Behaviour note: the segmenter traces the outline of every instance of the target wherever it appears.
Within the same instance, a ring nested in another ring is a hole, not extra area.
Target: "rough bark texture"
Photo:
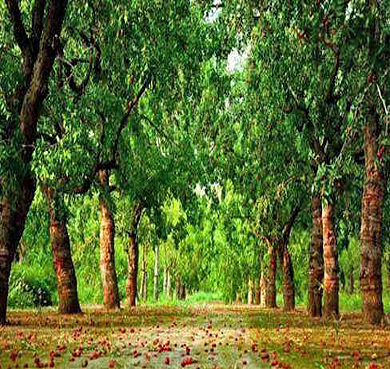
[[[377,143],[378,115],[372,110],[368,115],[364,131],[365,173],[365,180],[362,204],[361,227],[360,235],[361,251],[360,278],[360,287],[362,295],[362,299],[363,319],[367,322],[374,324],[380,323],[383,318],[382,285],[381,265],[382,253],[382,215],[383,209],[384,193],[386,186],[383,174],[376,164],[375,159],[378,150]]]
[[[323,207],[322,212],[323,236],[324,264],[324,315],[329,318],[331,317],[338,318],[339,314],[339,276],[338,257],[336,245],[336,237],[334,229],[333,212],[333,205],[329,203]]]
[[[12,263],[14,259],[17,246],[22,235],[27,214],[35,193],[35,181],[28,175],[23,182],[18,198],[15,203],[11,203],[11,199],[5,196],[2,200],[0,207],[0,294],[0,325],[5,324],[6,320],[7,301],[8,297],[9,279]]]
[[[186,286],[184,284],[180,284],[179,295],[179,299],[181,300],[185,300],[186,298]]]
[[[37,125],[43,104],[48,92],[48,83],[54,61],[58,51],[58,42],[61,31],[67,4],[66,0],[49,1],[45,24],[41,21],[33,22],[31,38],[26,32],[22,19],[18,1],[12,0],[7,0],[6,3],[13,28],[14,37],[21,50],[23,59],[22,81],[15,87],[15,96],[6,96],[5,99],[9,108],[17,118],[10,124],[7,134],[7,138],[20,146],[16,149],[21,156],[16,160],[23,162],[23,173],[17,181],[21,185],[19,189],[11,194],[7,189],[3,188],[0,204],[0,325],[6,324],[6,315],[10,272],[16,249],[23,232],[26,218],[35,193],[35,183],[30,170],[30,164],[36,141]],[[42,19],[42,9],[35,4],[32,14],[32,19]],[[16,126],[20,128],[21,140],[17,137]],[[0,183],[5,183],[0,177]]]
[[[139,252],[138,245],[135,232],[131,232],[129,236],[128,264],[128,277],[126,287],[126,291],[127,303],[128,307],[132,307],[136,306],[137,290],[137,280],[138,268]]]
[[[167,293],[170,298],[174,297],[173,296],[173,294],[172,283],[171,274],[168,268],[167,283]]]
[[[168,269],[166,265],[164,266],[164,270],[163,274],[164,272],[163,287],[163,295],[166,296],[168,295],[167,290],[168,274]]]
[[[285,311],[293,311],[295,308],[295,293],[294,278],[294,274],[293,267],[290,254],[288,249],[287,244],[283,243],[280,247],[280,262],[282,266],[283,276],[283,291],[284,307],[283,307]]]
[[[277,260],[277,251],[276,246],[274,246],[270,242],[268,246],[269,260],[268,282],[267,301],[267,307],[271,308],[275,308],[277,307],[276,300],[276,282]]]
[[[129,233],[128,263],[128,277],[126,287],[126,291],[127,303],[128,307],[132,307],[136,306],[136,301],[138,292],[137,289],[138,266],[139,264],[139,250],[137,234],[138,234],[138,228],[142,213],[142,207],[140,203],[137,203],[134,208],[133,212],[132,229]]]
[[[147,262],[146,258],[147,248],[145,243],[143,250],[143,254],[142,271],[142,279],[141,290],[143,302],[147,300],[147,281],[148,277],[147,268]]]
[[[277,242],[280,262],[282,268],[283,276],[283,288],[284,310],[291,311],[295,309],[295,296],[294,275],[293,266],[290,254],[288,249],[288,245],[292,228],[297,217],[300,211],[300,205],[297,205],[292,211],[290,215],[283,228],[282,236],[279,242]]]
[[[81,312],[77,290],[77,280],[71,254],[71,250],[69,237],[67,229],[67,220],[63,210],[61,207],[62,203],[60,195],[55,195],[49,187],[44,187],[43,190],[46,197],[50,220],[50,231],[51,247],[53,258],[53,262],[56,276],[59,302],[58,311],[63,314],[72,314]]]
[[[157,242],[155,249],[155,260],[154,273],[153,290],[153,294],[154,300],[158,300],[159,291],[158,290],[159,269],[159,245]]]
[[[262,307],[266,307],[268,299],[267,297],[268,287],[268,281],[266,276],[264,272],[263,271],[261,272],[260,287],[261,292],[260,295],[261,295],[260,300],[260,306]]]
[[[253,304],[254,288],[253,281],[254,280],[250,279],[248,281],[248,298],[247,302],[250,306],[251,305]]]
[[[259,278],[256,282],[256,288],[255,299],[255,303],[256,305],[260,305],[261,303],[261,281]]]
[[[176,293],[177,299],[180,299],[181,293],[181,283],[180,278],[177,278],[176,281]]]
[[[105,309],[116,309],[120,307],[120,302],[115,265],[115,248],[114,244],[115,226],[113,215],[106,197],[108,196],[108,191],[104,190],[105,194],[101,194],[100,199],[101,216],[100,233],[100,267],[103,289],[103,304]],[[104,170],[99,173],[101,183],[104,188],[108,188],[109,184],[109,176],[108,171]]]
[[[323,290],[322,286],[324,274],[323,238],[322,221],[322,208],[320,196],[313,196],[311,205],[312,217],[312,233],[309,256],[309,280],[308,303],[308,312],[311,317],[322,317],[322,298]]]

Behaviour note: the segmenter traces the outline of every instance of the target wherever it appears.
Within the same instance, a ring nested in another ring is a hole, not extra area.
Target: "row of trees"
[[[128,213],[133,209],[132,223],[129,227],[129,242],[136,245],[136,231],[142,209],[158,206],[170,187],[179,189],[183,182],[182,175],[192,154],[191,140],[186,137],[189,114],[199,97],[201,86],[195,82],[200,78],[204,62],[227,52],[229,44],[220,40],[219,34],[225,26],[222,21],[215,25],[205,20],[212,6],[182,1],[165,3],[145,1],[98,2],[36,1],[9,1],[1,4],[2,23],[1,28],[1,152],[0,293],[0,322],[5,323],[10,270],[32,201],[38,190],[45,196],[50,220],[50,238],[59,294],[60,312],[71,313],[80,311],[68,232],[65,196],[74,196],[97,191],[100,197],[101,217],[101,264],[106,308],[119,306],[114,263],[114,233],[112,191],[117,191],[129,200]],[[129,260],[136,255],[136,246],[130,246]],[[133,288],[129,277],[129,291]]]
[[[230,287],[230,295],[237,292],[231,260],[244,253],[248,259],[239,269],[262,269],[263,285],[267,284],[267,306],[276,307],[276,273],[278,261],[282,268],[285,309],[295,308],[295,288],[294,271],[289,243],[292,228],[312,228],[309,263],[308,312],[313,316],[321,316],[323,292],[325,316],[339,316],[339,276],[338,253],[347,239],[360,228],[361,261],[360,276],[364,319],[374,324],[382,321],[382,225],[389,171],[389,75],[386,61],[389,55],[389,12],[380,1],[281,1],[245,2],[229,0],[214,3],[186,1],[96,1],[7,1],[1,5],[0,104],[0,324],[6,323],[8,284],[12,264],[34,196],[44,202],[50,223],[50,242],[57,279],[60,313],[80,312],[68,225],[68,202],[79,196],[98,196],[100,211],[100,262],[105,308],[118,308],[120,303],[115,265],[115,219],[121,223],[120,231],[128,237],[128,259],[127,304],[136,304],[139,249],[137,233],[142,214],[147,213],[160,240],[182,246],[180,263],[198,260],[196,276],[180,275],[183,283],[199,289],[209,273],[220,273],[220,283]],[[167,225],[162,204],[174,196],[183,208],[186,216]],[[231,73],[225,63],[234,46],[242,52],[242,67]],[[266,269],[264,262],[264,244],[268,252]]]

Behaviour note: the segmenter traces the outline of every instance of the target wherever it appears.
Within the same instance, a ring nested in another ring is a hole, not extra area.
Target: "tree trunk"
[[[148,280],[147,271],[147,263],[146,256],[147,248],[145,243],[143,250],[143,254],[142,273],[142,282],[141,286],[142,298],[143,301],[147,301],[147,278]]]
[[[50,1],[44,27],[39,30],[33,25],[31,38],[27,38],[26,31],[20,17],[20,12],[18,2],[12,1],[6,1],[10,19],[13,19],[13,29],[14,37],[20,49],[23,59],[22,74],[24,78],[15,87],[16,94],[12,97],[6,95],[5,99],[11,101],[9,107],[15,117],[6,136],[6,140],[17,144],[15,148],[19,156],[15,162],[22,161],[23,165],[18,167],[17,171],[12,170],[12,176],[24,173],[15,181],[21,185],[17,191],[11,191],[5,187],[8,181],[4,178],[0,178],[0,189],[1,193],[0,204],[0,325],[6,323],[7,304],[11,266],[15,256],[16,249],[23,232],[27,215],[35,193],[35,182],[30,169],[30,165],[37,137],[37,126],[43,104],[48,92],[48,82],[58,50],[55,46],[54,38],[59,39],[66,10],[67,0],[60,1]]]
[[[142,292],[142,299],[143,301],[147,301],[147,297],[148,293],[147,288],[148,274],[145,266],[144,268],[143,266],[143,274],[141,290]]]
[[[323,207],[322,212],[323,236],[323,246],[325,271],[324,276],[324,315],[329,318],[330,317],[339,318],[339,275],[338,258],[336,241],[336,237],[334,229],[333,210],[333,205],[329,203]]]
[[[114,244],[115,228],[114,218],[107,199],[109,195],[108,191],[109,181],[109,174],[107,170],[99,172],[101,184],[104,188],[103,191],[104,193],[100,195],[101,219],[100,236],[100,268],[102,280],[104,301],[103,304],[105,309],[116,309],[120,307],[120,302],[115,265],[115,248]]]
[[[166,265],[164,266],[164,270],[163,275],[164,273],[163,280],[163,295],[166,296],[168,295],[167,290],[168,274],[168,269]]]
[[[320,196],[313,196],[311,205],[312,215],[312,233],[309,256],[309,281],[308,304],[308,311],[310,316],[315,317],[322,317],[322,298],[323,290],[322,286],[324,274],[323,238],[322,219],[322,208]]]
[[[252,305],[253,303],[253,298],[254,294],[253,287],[253,283],[252,279],[249,279],[248,282],[248,302],[247,300],[248,305]]]
[[[171,276],[171,274],[168,268],[167,275],[167,294],[169,298],[172,298],[172,285],[171,280],[172,282]]]
[[[381,272],[382,260],[382,220],[384,193],[386,186],[385,179],[383,174],[376,164],[376,158],[378,150],[377,143],[378,120],[379,118],[375,111],[371,111],[368,115],[364,131],[365,173],[365,181],[362,202],[361,229],[360,233],[361,253],[360,276],[360,287],[362,295],[362,299],[363,319],[367,322],[374,324],[380,323],[384,316],[382,297],[382,276]]]
[[[346,288],[346,279],[345,274],[342,268],[341,267],[339,273],[340,279],[340,283],[342,291],[344,292]]]
[[[267,307],[271,308],[275,308],[277,307],[276,300],[276,282],[277,260],[277,251],[275,246],[270,243],[268,244],[269,262],[268,282],[267,301]]]
[[[257,279],[256,284],[255,302],[256,305],[260,305],[261,303],[261,279]]]
[[[22,184],[21,188],[17,195],[14,194],[12,200],[6,196],[1,199],[0,212],[0,325],[6,324],[6,317],[9,282],[9,278],[11,270],[11,266],[14,259],[17,246],[19,244],[24,228],[26,218],[35,193],[35,182],[28,172]]]
[[[158,301],[158,289],[159,271],[159,243],[157,243],[155,249],[155,260],[154,275],[153,292],[154,300]]]
[[[129,239],[128,262],[128,277],[126,286],[127,306],[132,307],[136,306],[137,288],[137,280],[138,268],[139,252],[137,240],[135,232],[131,232],[129,235]]]
[[[185,300],[186,298],[186,286],[184,284],[180,284],[179,295],[179,299],[181,300]]]
[[[293,311],[295,308],[295,295],[294,278],[294,274],[293,267],[290,254],[289,253],[287,244],[283,243],[280,247],[280,262],[282,266],[283,276],[283,288],[284,310],[287,311]]]
[[[46,198],[50,220],[50,231],[51,247],[53,258],[53,262],[56,276],[59,302],[59,313],[66,314],[80,313],[81,310],[78,298],[77,285],[77,280],[71,254],[70,242],[67,227],[67,220],[63,208],[64,204],[60,195],[54,194],[52,190],[48,187],[44,187],[43,190]]]
[[[260,296],[261,294],[260,301],[260,305],[261,307],[265,307],[267,306],[268,296],[267,298],[268,286],[268,281],[266,276],[264,272],[262,270],[261,274],[260,285],[260,292],[261,290]]]
[[[139,253],[138,238],[137,236],[138,232],[138,228],[140,221],[142,213],[142,207],[140,203],[137,203],[134,208],[133,211],[132,229],[129,233],[128,263],[128,276],[127,280],[126,289],[127,306],[132,307],[136,306],[136,301],[138,292],[137,289],[138,266],[139,262]]]
[[[181,282],[179,277],[177,277],[176,282],[176,295],[177,299],[180,299],[181,293]]]

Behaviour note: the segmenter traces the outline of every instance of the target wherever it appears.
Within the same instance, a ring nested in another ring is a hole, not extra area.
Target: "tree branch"
[[[83,194],[87,192],[88,192],[92,185],[95,177],[98,172],[106,170],[117,169],[117,165],[114,161],[110,161],[101,163],[97,163],[92,167],[91,171],[88,176],[84,179],[84,181],[81,185],[72,187],[73,188],[64,189],[64,192],[76,194]],[[67,178],[63,177],[61,181],[66,184]]]
[[[66,71],[66,77],[68,80],[68,84],[70,89],[79,97],[83,94],[87,85],[89,81],[93,66],[92,53],[93,52],[90,52],[90,56],[88,61],[89,65],[87,73],[83,81],[78,85],[75,79],[71,69],[73,67],[79,62],[83,62],[86,60],[82,59],[76,59],[69,63],[67,62],[64,63]]]
[[[48,93],[49,85],[49,78],[52,71],[53,64],[57,55],[59,47],[63,20],[66,12],[67,0],[51,0],[49,5],[48,14],[45,26],[41,36],[40,49],[35,62],[29,87],[24,97],[19,116],[19,120],[20,130],[23,136],[23,145],[30,148],[34,143],[36,139],[37,128],[37,124],[44,101]],[[23,153],[26,154],[25,160],[29,162],[34,149],[28,149]],[[10,3],[15,3],[8,0],[6,0]]]
[[[340,65],[340,49],[335,45],[331,43],[331,44],[326,43],[326,41],[324,41],[333,51],[335,55],[335,60],[333,73],[331,77],[331,81],[329,87],[325,100],[328,104],[336,103],[338,98],[337,98],[334,94],[337,76],[339,71]]]
[[[282,236],[283,244],[286,245],[289,239],[292,228],[295,221],[301,209],[301,205],[300,204],[296,206],[293,211],[289,218],[284,227]]]
[[[148,74],[148,75],[145,79],[138,93],[134,98],[134,99],[128,102],[127,107],[122,118],[117,131],[114,143],[113,152],[114,161],[117,155],[119,142],[120,137],[123,130],[127,124],[128,123],[128,119],[131,114],[133,110],[137,105],[144,92],[145,92],[151,81],[151,74]]]
[[[13,25],[14,35],[16,41],[22,52],[25,57],[31,55],[31,48],[29,40],[24,26],[22,20],[21,13],[19,7],[19,0],[6,0],[6,2],[10,16]]]
[[[150,118],[149,119],[146,115],[140,114],[139,116],[143,119],[147,121],[155,130],[167,140],[173,144],[173,141],[167,136],[165,132],[164,132],[155,125]]]
[[[35,0],[32,16],[32,38],[34,53],[37,54],[39,50],[39,45],[42,32],[43,28],[44,17],[44,13],[46,4],[46,0]]]

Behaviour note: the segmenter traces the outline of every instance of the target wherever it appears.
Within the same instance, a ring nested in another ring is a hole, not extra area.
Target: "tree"
[[[64,314],[77,313],[81,312],[77,291],[77,283],[75,271],[71,255],[71,249],[67,226],[67,221],[62,197],[57,195],[53,189],[49,187],[43,187],[42,190],[46,199],[50,221],[50,235],[51,247],[53,258],[53,262],[56,275],[59,301],[58,312]]]
[[[37,130],[42,109],[45,99],[49,91],[49,79],[55,59],[59,52],[61,45],[60,38],[67,5],[67,1],[36,1],[30,12],[21,12],[19,2],[14,0],[6,0],[7,11],[1,6],[1,17],[8,25],[12,24],[13,34],[8,33],[10,28],[2,29],[1,34],[8,48],[16,51],[17,61],[13,67],[11,63],[12,53],[7,52],[1,65],[12,69],[1,70],[1,76],[6,76],[5,82],[2,86],[2,95],[6,98],[2,101],[1,118],[2,122],[1,133],[1,178],[0,253],[0,324],[6,324],[6,316],[9,276],[16,248],[22,235],[27,214],[35,193],[35,182],[31,169],[31,162],[37,138]],[[27,32],[25,24],[27,18],[31,19],[31,32]],[[10,168],[7,162],[14,163]],[[13,75],[15,79],[9,78]]]

